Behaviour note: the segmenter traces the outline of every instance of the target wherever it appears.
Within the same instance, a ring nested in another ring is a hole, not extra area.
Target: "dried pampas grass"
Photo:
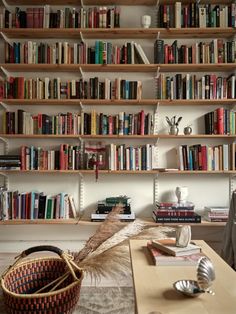
[[[106,220],[101,224],[93,236],[88,239],[86,243],[84,248],[79,252],[74,254],[74,258],[76,263],[80,263],[80,261],[84,260],[88,254],[92,252],[98,248],[101,244],[122,228],[122,224],[119,220],[118,215],[122,209],[119,205],[113,208],[113,209],[107,216]]]
[[[92,281],[96,282],[96,283],[100,281],[102,277],[110,277],[114,279],[118,279],[122,276],[127,276],[127,274],[131,272],[130,263],[129,250],[128,246],[117,246],[108,250],[107,250],[102,253],[95,256],[94,255],[88,256],[85,260],[81,261],[79,265],[83,270],[91,279]]]

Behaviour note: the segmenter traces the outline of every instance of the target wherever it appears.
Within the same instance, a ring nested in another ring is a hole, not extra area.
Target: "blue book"
[[[99,64],[99,41],[95,41],[95,64]]]

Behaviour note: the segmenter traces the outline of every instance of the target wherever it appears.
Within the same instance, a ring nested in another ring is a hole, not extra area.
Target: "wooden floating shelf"
[[[63,64],[59,65],[49,64],[10,64],[0,64],[0,68],[1,67],[9,71],[18,72],[80,72],[80,70],[87,72],[147,72],[155,72],[159,69],[160,72],[204,72],[208,71],[213,72],[223,72],[234,71],[236,68],[236,63],[212,64],[147,64],[110,64],[106,65],[94,64]]]
[[[164,139],[186,139],[184,140],[193,139],[198,139],[196,138],[205,139],[213,139],[222,138],[227,139],[232,138],[236,138],[236,135],[222,135],[218,134],[214,135],[207,134],[175,135],[164,134],[150,135],[79,135],[81,134],[73,135],[67,135],[63,134],[59,135],[47,134],[34,134],[30,135],[26,134],[0,134],[0,137],[5,138],[10,138],[19,139],[23,138],[28,139],[36,139],[55,138],[53,139],[59,138],[57,139],[66,138],[77,139],[81,138],[86,139],[159,139],[157,138]]]
[[[132,6],[132,5],[136,6],[137,5],[154,6],[158,3],[157,2],[156,0],[113,0],[112,2],[109,0],[84,0],[83,3],[85,5],[93,5],[97,6],[102,5],[128,5]],[[65,1],[63,0],[7,0],[6,2],[10,5],[43,5],[47,4],[54,5],[65,5]],[[230,0],[202,0],[201,3],[222,4],[229,4],[233,2]],[[66,3],[67,6],[72,5],[77,5],[77,6],[81,5],[81,1],[77,0],[67,0]],[[159,3],[162,4],[172,4],[176,2],[176,0],[170,0],[166,1],[164,0],[160,0]],[[180,1],[185,4],[191,2],[188,0],[187,0]]]
[[[134,38],[147,39],[156,39],[157,35],[161,38],[174,38],[172,39],[181,38],[208,38],[221,37],[225,38],[234,36],[236,34],[236,30],[233,28],[221,28],[183,28],[179,29],[173,28],[165,29],[167,28],[150,28],[146,29],[142,28],[111,28],[107,29],[103,28],[56,28],[24,28],[5,28],[0,30],[6,37],[11,38],[36,39],[51,38],[72,38],[76,39],[81,38],[81,32],[85,39],[125,39],[129,38],[136,39]]]
[[[236,103],[236,99],[215,99],[217,100],[211,99],[192,99],[188,100],[184,99],[175,99],[171,100],[167,99],[151,99],[129,100],[116,100],[94,99],[2,99],[0,102],[9,105],[35,105],[33,106],[40,105],[44,105],[59,106],[57,105],[69,106],[74,105],[79,106],[80,104],[85,105],[104,106],[102,105],[113,106],[153,106],[157,105],[164,106],[192,106],[215,105],[228,105]]]
[[[179,174],[177,175],[189,174],[193,175],[198,174],[236,174],[236,171],[231,170],[227,171],[204,171],[196,170],[192,171],[168,170],[165,171],[153,170],[148,171],[144,170],[111,170],[99,170],[99,174],[113,174],[117,175],[122,174],[138,174],[142,175],[159,174],[163,175],[170,174]],[[8,174],[61,174],[85,174],[83,175],[90,174],[95,175],[95,170],[1,170],[0,168],[0,175],[1,173]]]
[[[14,219],[12,220],[8,220],[0,221],[0,225],[23,225],[27,224],[32,225],[36,225],[34,224],[40,225],[44,224],[47,225],[47,224],[51,225],[56,224],[54,225],[67,224],[78,224],[79,221],[75,219],[32,219],[34,220],[26,219]]]
[[[0,225],[88,225],[92,226],[93,225],[95,226],[101,224],[101,222],[92,222],[87,218],[88,219],[81,218],[80,220],[74,219],[36,219],[32,220],[28,219],[20,219],[8,220],[0,221]],[[188,223],[188,224],[193,226],[208,227],[212,227],[225,226],[226,222],[209,222],[203,221],[200,223]],[[153,218],[138,218],[148,226],[168,225],[173,226],[175,226],[179,224],[177,223],[156,223],[151,219]],[[123,222],[123,224],[128,224],[128,222]]]

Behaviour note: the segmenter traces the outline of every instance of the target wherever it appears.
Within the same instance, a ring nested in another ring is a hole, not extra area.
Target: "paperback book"
[[[151,241],[152,246],[161,251],[173,256],[182,256],[196,254],[201,252],[201,247],[196,245],[192,243],[189,243],[187,247],[177,247],[175,238],[165,238],[167,239],[153,240]]]

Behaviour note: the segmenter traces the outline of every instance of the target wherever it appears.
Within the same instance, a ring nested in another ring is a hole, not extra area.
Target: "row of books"
[[[235,90],[236,91],[235,85],[236,83],[234,74],[227,77],[218,76],[214,74],[208,75],[204,75],[198,80],[196,75],[186,74],[176,74],[175,76],[171,76],[161,73],[157,78],[157,98],[160,99],[234,99],[236,96]]]
[[[72,195],[63,192],[56,195],[47,195],[42,192],[35,191],[29,192],[10,191],[0,191],[0,220],[28,219],[32,220],[35,219],[63,219],[76,218],[77,216],[74,200]]]
[[[188,146],[189,145],[182,145],[178,147],[177,152],[178,162],[180,170],[203,170],[212,171],[217,170],[235,170],[235,143],[230,144],[225,144],[216,146],[200,145],[200,144]]]
[[[43,7],[30,7],[23,10],[17,6],[14,13],[3,7],[0,13],[0,28],[70,28],[109,28],[120,27],[120,9],[117,7],[105,7],[107,6],[84,8],[83,7],[77,8],[72,8],[66,7],[62,9],[54,10],[51,9],[50,5],[46,5]]]
[[[179,46],[176,39],[171,45],[167,43],[162,39],[156,39],[154,46],[154,62],[160,64],[213,64],[222,63],[236,63],[236,46],[234,40],[224,42],[222,39],[215,39],[210,42],[196,42],[190,46],[184,45]]]
[[[133,81],[117,78],[113,82],[109,79],[102,80],[97,77],[91,78],[89,80],[77,79],[69,80],[65,82],[62,82],[60,77],[52,79],[46,77],[42,79],[38,77],[34,79],[33,78],[15,77],[10,77],[4,81],[0,81],[0,97],[10,99],[88,99],[141,99],[142,95],[142,81]]]
[[[100,41],[96,40],[94,46],[90,46],[85,42],[70,44],[67,42],[58,42],[54,44],[38,43],[30,41],[26,43],[15,42],[5,45],[5,59],[12,63],[26,63],[65,64],[143,64],[141,63],[148,64],[150,63],[141,45],[135,42],[126,42],[121,46],[113,45],[112,42]]]
[[[151,170],[157,167],[156,146],[149,144],[143,145],[138,147],[112,144],[106,145],[99,142],[87,142],[86,141],[83,152],[79,146],[74,146],[66,144],[61,144],[58,150],[49,150],[39,147],[29,146],[31,147],[22,146],[20,150],[20,155],[17,157],[20,162],[19,166],[13,168],[9,166],[7,169],[30,170],[68,170],[91,169],[95,169],[98,167],[99,169],[120,170]],[[8,156],[3,155],[3,158]]]
[[[82,113],[76,113],[68,112],[50,116],[50,115],[40,113],[38,114],[32,114],[18,108],[17,112],[6,111],[3,115],[3,121],[2,125],[4,134],[50,134],[55,135],[64,134],[101,135],[139,135],[154,134],[154,126],[157,114],[153,114],[149,113],[145,114],[143,110],[135,114],[129,114],[124,112],[120,112],[115,115],[110,115],[102,113],[98,113],[94,110],[90,113],[80,112]]]
[[[51,150],[43,149],[42,147],[28,146],[30,147],[25,146],[21,146],[20,153],[20,158],[21,162],[19,170],[78,170],[82,168],[81,151],[80,146],[74,146],[66,144],[61,144],[57,150],[53,149]]]
[[[209,3],[201,4],[198,2],[193,2],[186,4],[181,3],[183,2],[177,2],[174,4],[161,4],[158,11],[157,16],[157,27],[172,28],[177,28],[198,27],[202,28],[211,27],[236,27],[236,8],[235,3],[217,5]]]
[[[157,167],[157,163],[156,146],[149,144],[144,145],[137,147],[131,146],[127,147],[124,145],[117,145],[113,143],[107,146],[108,168],[111,170],[145,170],[149,171]]]
[[[234,111],[220,107],[213,111],[206,114],[205,114],[204,118],[205,124],[205,134],[236,134],[236,115]]]

